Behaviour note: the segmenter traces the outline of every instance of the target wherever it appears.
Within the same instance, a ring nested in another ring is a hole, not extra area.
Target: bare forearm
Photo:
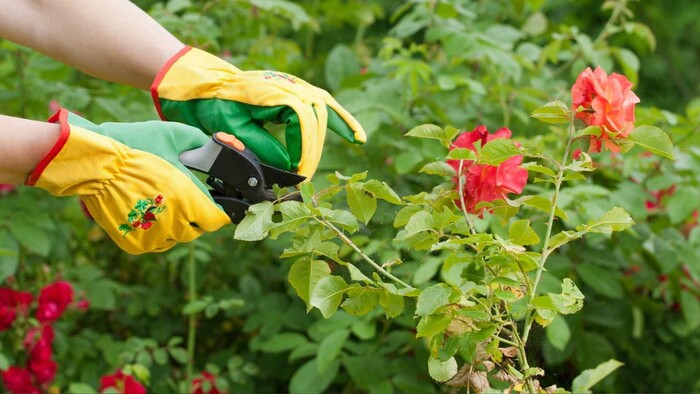
[[[60,125],[0,115],[0,183],[18,184],[23,183],[42,158],[50,151],[58,138],[60,131]]]
[[[136,6],[127,0],[92,0],[88,1],[72,0],[13,0],[0,13],[0,36],[34,49],[98,78],[131,85],[143,89],[148,89],[155,76],[164,63],[183,47],[182,43]]]

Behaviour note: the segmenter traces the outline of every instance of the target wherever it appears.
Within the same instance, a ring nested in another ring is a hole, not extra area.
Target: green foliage
[[[98,388],[99,377],[123,368],[148,381],[149,392],[187,392],[188,374],[209,370],[231,392],[430,392],[465,386],[472,392],[512,388],[526,392],[525,379],[574,391],[686,391],[698,388],[696,376],[682,375],[696,365],[700,302],[700,230],[695,216],[699,207],[700,155],[696,130],[700,113],[694,79],[696,36],[688,33],[695,4],[681,0],[674,8],[659,2],[141,1],[138,3],[181,39],[223,57],[243,69],[282,69],[327,89],[361,121],[370,137],[364,148],[329,137],[315,181],[300,188],[303,200],[254,205],[242,223],[163,254],[135,257],[122,254],[95,224],[84,217],[76,200],[55,198],[26,187],[0,197],[0,278],[4,285],[33,292],[60,276],[92,302],[88,313],[71,312],[56,330],[55,359],[60,363],[55,385],[63,391],[90,392]],[[148,93],[95,80],[23,47],[0,40],[0,101],[5,114],[45,120],[53,100],[97,122],[157,119]],[[586,150],[588,137],[601,132],[575,122],[575,133],[565,127],[572,120],[569,89],[575,77],[586,66],[625,73],[634,83],[642,105],[624,154],[570,154],[576,149]],[[496,165],[516,155],[523,155],[530,180],[523,196],[482,206],[491,212],[481,217],[464,215],[453,203],[458,197],[451,180],[457,174],[445,159]],[[500,138],[477,148],[446,150],[459,132],[483,123],[493,130],[507,126],[520,146]],[[7,331],[1,336],[0,370],[18,363],[20,345]],[[518,339],[507,332],[520,333],[520,340],[529,339],[526,354],[517,351]],[[525,326],[532,325],[530,338],[523,338]],[[197,344],[190,360],[189,343]]]

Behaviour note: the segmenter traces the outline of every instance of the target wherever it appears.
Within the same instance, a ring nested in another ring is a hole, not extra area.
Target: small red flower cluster
[[[37,299],[36,319],[42,324],[37,327],[30,327],[23,341],[23,345],[28,355],[26,367],[11,366],[8,370],[3,371],[0,375],[7,390],[11,393],[42,393],[41,387],[45,387],[53,381],[57,370],[57,365],[53,357],[52,345],[54,338],[53,322],[57,320],[74,300],[74,292],[72,286],[67,282],[61,280],[42,288]],[[29,292],[19,292],[9,288],[0,288],[0,332],[8,329],[15,321],[18,315],[27,316],[34,298]]]
[[[619,152],[620,148],[614,141],[614,139],[626,138],[634,129],[635,116],[634,112],[635,106],[640,100],[631,90],[632,84],[625,76],[615,73],[608,75],[598,66],[594,71],[587,68],[580,74],[571,89],[572,101],[572,108],[576,113],[576,117],[582,120],[589,126],[600,126],[600,136],[591,136],[589,152],[600,152],[603,145],[612,152]]]
[[[111,375],[106,375],[101,378],[99,392],[101,393],[111,388],[116,390],[119,394],[147,394],[146,388],[142,385],[132,376],[125,374],[121,369]]]
[[[200,376],[196,377],[192,380],[192,394],[224,394],[225,392],[220,390],[215,383],[216,376],[206,371],[203,371]]]
[[[484,209],[477,209],[476,205],[481,202],[487,202],[506,198],[508,193],[522,193],[527,182],[528,174],[527,170],[521,166],[524,156],[516,155],[506,160],[497,166],[475,164],[472,160],[447,160],[448,164],[453,167],[458,174],[454,179],[455,185],[459,187],[459,177],[463,177],[462,192],[467,212],[474,214],[481,214]],[[470,132],[465,132],[459,135],[451,145],[450,150],[458,148],[466,148],[476,152],[475,144],[478,140],[482,147],[492,140],[502,138],[510,139],[511,131],[506,128],[502,128],[490,135],[485,125],[480,125]],[[457,199],[457,205],[462,208],[461,199]],[[460,161],[462,165],[460,174]]]

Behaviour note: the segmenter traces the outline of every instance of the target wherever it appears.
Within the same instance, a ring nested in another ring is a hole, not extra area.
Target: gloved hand
[[[210,139],[198,129],[182,124],[156,121],[136,123],[106,123],[98,126],[62,109],[48,120],[61,125],[61,134],[56,144],[31,173],[25,184],[42,188],[57,196],[79,196],[95,220],[119,247],[131,254],[166,251],[179,242],[190,242],[206,232],[212,232],[229,223],[231,219],[213,201],[205,186],[177,160],[180,153],[203,145]]]
[[[309,179],[315,172],[319,163],[327,127],[350,142],[365,143],[366,136],[359,122],[335,101],[329,93],[289,74],[271,71],[242,71],[218,57],[194,48],[186,47],[165,64],[152,84],[151,90],[154,101],[162,119],[185,123],[199,128],[211,134],[220,131],[231,133],[239,139],[265,163],[284,170],[295,171]],[[286,149],[262,127],[265,122],[286,123],[285,135]]]

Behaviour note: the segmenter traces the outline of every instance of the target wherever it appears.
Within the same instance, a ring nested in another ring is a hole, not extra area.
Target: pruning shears
[[[233,223],[240,223],[244,216],[247,209],[253,204],[265,201],[273,201],[278,199],[272,189],[273,184],[283,188],[297,185],[307,178],[292,172],[279,169],[262,163],[254,153],[245,147],[243,143],[232,135],[218,131],[204,146],[181,153],[179,157],[180,162],[188,168],[208,175],[207,184],[211,187],[209,191],[216,203],[220,205],[229,216]]]

